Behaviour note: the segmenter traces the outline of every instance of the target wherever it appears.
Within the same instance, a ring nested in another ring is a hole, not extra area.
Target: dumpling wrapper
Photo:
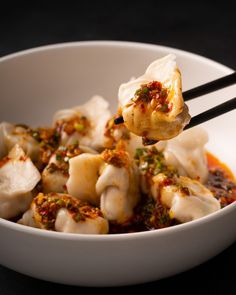
[[[153,178],[152,194],[155,199],[157,199],[157,195],[159,195],[161,202],[170,209],[170,217],[178,220],[183,223],[201,218],[221,209],[220,203],[207,188],[198,181],[191,179],[187,177],[180,176],[177,180],[177,184],[163,185],[162,184],[166,177],[164,174],[159,174]],[[185,193],[186,188],[189,194]]]
[[[137,177],[135,171],[132,166],[128,171],[125,167],[118,168],[112,165],[106,165],[103,170],[101,175],[98,179],[96,186],[96,190],[97,194],[101,196],[100,203],[100,207],[103,214],[108,220],[117,222],[121,224],[131,218],[133,214],[133,209],[137,204],[139,200],[138,183]]]
[[[99,205],[100,201],[100,198],[96,191],[96,183],[98,179],[100,170],[104,164],[104,162],[100,154],[96,155],[88,153],[84,153],[73,158],[69,160],[69,178],[66,184],[68,192],[70,195],[81,200],[86,201],[94,205]]]
[[[14,125],[6,122],[2,122],[1,124],[0,122],[0,159],[8,154],[9,151],[17,144],[22,148],[27,155],[28,156],[34,161],[36,161],[39,155],[39,152],[40,148],[39,144],[27,131],[24,127]]]
[[[195,127],[185,131],[181,134],[175,138],[170,140],[166,141],[166,145],[164,150],[164,154],[165,160],[167,165],[171,165],[175,167],[180,175],[185,176],[199,180],[203,183],[207,181],[208,175],[208,170],[206,154],[204,147],[208,140],[208,134],[203,128],[199,127]]]
[[[118,223],[122,223],[129,219],[133,214],[133,210],[139,199],[138,182],[134,168],[130,166],[129,168],[121,167],[116,167],[110,164],[105,163],[101,155],[94,155],[85,153],[72,158],[69,162],[69,178],[66,185],[69,194],[81,200],[87,201],[95,205],[100,205],[101,211],[106,219],[114,221]]]
[[[109,110],[109,103],[100,96],[97,95],[92,97],[89,101],[84,104],[80,106],[77,106],[71,109],[67,109],[59,111],[54,115],[53,124],[56,127],[57,122],[61,120],[65,120],[72,119],[77,117],[84,116],[89,120],[90,126],[88,131],[86,135],[82,135],[82,134],[76,131],[69,135],[64,131],[62,129],[61,138],[61,143],[59,144],[66,145],[74,144],[77,140],[80,144],[91,147],[94,149],[99,149],[103,147],[105,139],[104,132],[107,121],[111,118],[111,114]]]
[[[32,191],[35,187],[41,178],[41,176],[39,172],[32,162],[30,158],[26,156],[23,150],[19,145],[15,145],[6,158],[3,158],[0,164],[0,217],[8,219],[16,216],[28,209],[32,199]]]
[[[61,162],[65,161],[62,159],[58,160],[55,154],[53,154],[50,159],[48,164],[44,169],[42,173],[42,191],[45,193],[55,192],[56,193],[65,193],[66,191],[66,184],[69,177],[65,170],[61,168],[62,166]],[[81,151],[81,153],[85,152],[86,153],[96,154],[98,153],[94,150],[86,146],[80,145],[79,147]],[[53,164],[55,165],[56,169],[50,169],[52,163]]]
[[[57,211],[55,222],[55,231],[60,232],[68,233],[83,234],[107,234],[109,230],[109,225],[107,220],[101,216],[97,215],[98,216],[88,216],[83,220],[76,222],[66,208],[62,208]],[[36,206],[33,200],[29,210],[26,211],[18,222],[20,224],[28,226],[37,228],[46,229],[42,223],[37,220]],[[59,199],[65,196],[70,197],[69,195],[61,194],[53,194]]]
[[[65,188],[68,177],[63,171],[59,169],[55,169],[55,171],[51,171],[50,169],[50,165],[53,164],[57,165],[58,161],[56,158],[56,155],[52,155],[47,166],[44,169],[42,173],[42,191],[45,193],[54,192],[58,193],[62,193],[65,192],[66,188]]]
[[[190,121],[190,116],[188,112],[188,108],[184,103],[182,95],[182,84],[180,72],[176,65],[175,59],[175,55],[170,54],[162,58],[157,60],[150,64],[145,73],[145,74],[136,79],[124,84],[120,85],[118,96],[122,114],[125,124],[130,131],[139,136],[154,140],[166,140],[177,136]],[[165,112],[156,109],[156,103],[148,102],[141,103],[145,106],[145,111],[136,102],[132,101],[137,90],[140,89],[141,85],[147,84],[154,81],[161,82],[163,87],[168,89],[167,104],[172,106],[169,111]]]
[[[95,218],[86,218],[86,220],[82,222],[76,222],[72,219],[70,215],[66,209],[60,209],[57,215],[55,226],[56,231],[67,233],[91,234],[107,234],[109,230],[109,226],[108,221],[104,218],[99,216]]]

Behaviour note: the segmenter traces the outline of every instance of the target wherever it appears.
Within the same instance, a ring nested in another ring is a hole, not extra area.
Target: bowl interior
[[[6,121],[31,124],[38,126],[49,124],[55,111],[62,108],[68,108],[82,103],[89,99],[92,95],[97,94],[101,95],[110,102],[112,110],[114,113],[117,105],[117,94],[119,85],[132,77],[141,75],[150,62],[171,52],[176,54],[178,65],[182,73],[183,85],[183,91],[190,88],[227,74],[231,72],[230,69],[212,61],[186,52],[165,47],[126,42],[99,42],[81,42],[43,47],[8,56],[0,59],[0,98],[1,102],[0,115],[1,121]],[[210,136],[208,149],[218,156],[236,172],[236,142],[233,136],[236,122],[235,112],[231,112],[204,124]],[[236,85],[189,102],[190,113],[194,115],[228,99],[232,98],[236,89]]]

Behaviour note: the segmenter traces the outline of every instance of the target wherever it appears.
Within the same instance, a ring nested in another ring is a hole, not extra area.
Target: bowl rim
[[[95,241],[97,242],[101,241],[127,240],[142,239],[146,237],[154,237],[168,235],[174,232],[176,233],[203,225],[207,223],[223,217],[236,209],[236,201],[226,207],[221,209],[218,211],[193,221],[161,229],[131,233],[111,234],[104,235],[94,234],[88,234],[66,233],[44,230],[23,225],[7,220],[0,218],[0,226],[8,227],[12,230],[27,234],[36,235],[42,237],[63,240]],[[123,41],[114,41],[100,40],[98,41],[94,40],[92,41],[81,41],[60,43],[35,47],[30,49],[24,50],[0,57],[0,67],[3,62],[28,55],[59,49],[67,48],[88,47],[118,47],[153,50],[157,49],[169,52],[186,57],[209,64],[218,69],[226,74],[230,74],[234,70],[220,63],[206,57],[190,52],[172,47],[165,46],[154,44],[137,42]]]
[[[161,50],[167,51],[167,50],[177,54],[184,55],[191,58],[195,60],[204,61],[210,63],[221,70],[225,71],[227,73],[234,72],[234,70],[229,67],[211,59],[201,55],[187,51],[173,47],[149,43],[138,42],[128,41],[104,40],[92,40],[90,41],[82,41],[66,42],[44,45],[14,52],[10,54],[0,57],[0,62],[6,61],[10,59],[16,58],[27,55],[36,53],[58,49],[77,47],[95,47],[93,46],[102,47],[114,47],[112,46],[119,47],[124,47],[129,48],[127,47],[134,48],[132,47],[141,48],[152,49],[154,50],[158,48]]]

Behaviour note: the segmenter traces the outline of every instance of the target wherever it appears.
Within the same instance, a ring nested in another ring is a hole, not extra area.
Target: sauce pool
[[[224,207],[230,204],[235,201],[236,201],[236,189],[235,176],[227,165],[223,163],[217,158],[213,155],[211,153],[207,152],[207,158],[209,174],[208,180],[206,184],[207,188],[211,190],[214,195],[220,202],[222,207]]]

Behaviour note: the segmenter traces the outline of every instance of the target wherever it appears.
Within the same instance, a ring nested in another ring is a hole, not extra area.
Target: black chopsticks
[[[187,101],[206,94],[226,87],[232,85],[236,83],[236,72],[234,72],[234,73],[212,81],[189,90],[183,92],[183,96],[185,101]],[[207,121],[230,111],[236,109],[236,98],[234,98],[230,100],[217,106],[202,113],[192,118],[191,119],[190,123],[185,127],[185,130]],[[121,117],[119,117],[114,120],[115,124],[120,124],[124,122],[122,115]]]
[[[233,110],[236,109],[236,97],[219,105],[197,115],[193,117],[192,117],[190,122],[184,129],[184,130],[188,129],[205,122],[214,118],[221,115]]]
[[[187,101],[192,99],[221,89],[236,83],[236,72],[235,72],[231,74],[204,84],[183,92],[184,101]]]

